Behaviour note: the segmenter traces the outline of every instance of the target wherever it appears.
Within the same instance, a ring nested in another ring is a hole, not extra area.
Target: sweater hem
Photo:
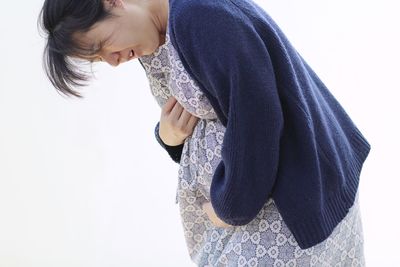
[[[304,218],[296,218],[296,224],[288,225],[297,242],[301,249],[306,249],[316,245],[322,242],[328,238],[335,228],[344,218],[354,203],[358,189],[362,166],[370,151],[371,147],[357,128],[350,139],[354,150],[354,161],[349,162],[349,173],[347,181],[347,186],[342,190],[325,201],[323,204],[321,212],[316,216],[312,216]]]

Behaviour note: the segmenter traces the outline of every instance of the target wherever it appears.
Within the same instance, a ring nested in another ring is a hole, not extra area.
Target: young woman
[[[177,196],[190,258],[199,266],[364,266],[363,237],[358,200],[358,186],[362,166],[372,148],[341,106],[267,13],[251,0],[67,0],[46,0],[40,16],[42,26],[48,35],[44,61],[48,78],[60,92],[81,97],[73,88],[89,78],[79,68],[76,59],[82,59],[92,62],[102,61],[114,66],[138,57],[149,80],[152,94],[161,108],[161,118],[155,129],[157,139],[179,165]]]

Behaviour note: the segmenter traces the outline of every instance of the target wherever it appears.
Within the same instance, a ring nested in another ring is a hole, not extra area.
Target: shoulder
[[[229,0],[171,0],[170,13],[170,39],[172,44],[177,51],[183,61],[187,61],[191,68],[198,67],[197,63],[203,59],[207,58],[207,65],[213,64],[222,68],[226,68],[227,62],[236,62],[238,54],[246,55],[266,52],[262,39],[262,34],[257,30],[255,22],[237,6],[236,2]]]
[[[175,12],[175,15],[185,15],[186,13],[194,15],[199,14],[196,12],[201,11],[208,12],[217,11],[221,12],[223,10],[228,10],[233,3],[229,0],[218,0],[220,1],[210,0],[170,0],[171,10]]]
[[[217,0],[219,1],[211,0],[170,0],[170,13],[172,26],[176,28],[181,28],[187,26],[197,26],[206,27],[209,25],[216,27],[224,26],[229,22],[237,22],[237,23],[246,19],[246,17],[242,11],[230,0]],[[214,23],[220,23],[225,22],[221,25],[217,25]]]

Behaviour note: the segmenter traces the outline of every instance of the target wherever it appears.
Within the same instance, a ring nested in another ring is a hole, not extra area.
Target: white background
[[[174,266],[191,266],[184,240],[178,209],[175,200],[178,164],[173,162],[155,140],[153,132],[160,115],[160,108],[151,94],[145,74],[137,59],[115,68],[102,63],[95,67],[96,79],[82,91],[85,98],[81,100],[62,98],[47,80],[41,67],[41,60],[44,43],[36,28],[36,20],[43,1],[31,0],[27,1],[3,1],[0,19],[1,40],[0,105],[0,267],[37,267]],[[257,1],[275,20],[296,48],[317,73],[345,109],[372,146],[372,150],[363,167],[360,186],[360,201],[364,232],[366,261],[368,266],[399,266],[398,247],[400,221],[398,212],[400,177],[398,170],[400,157],[399,102],[399,75],[400,47],[398,10],[395,6],[396,1],[343,1],[306,1],[273,0]]]

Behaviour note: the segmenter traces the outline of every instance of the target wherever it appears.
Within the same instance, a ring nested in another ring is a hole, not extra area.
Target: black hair
[[[47,34],[47,42],[44,49],[42,66],[47,76],[55,88],[60,92],[67,96],[75,96],[81,98],[82,96],[70,86],[85,86],[84,82],[88,81],[89,77],[83,71],[79,71],[78,67],[70,57],[78,57],[84,55],[90,56],[96,54],[101,48],[91,51],[91,49],[73,38],[73,34],[78,33],[85,33],[89,31],[95,23],[100,22],[115,16],[108,11],[105,7],[102,0],[45,0],[38,18],[38,26]]]

